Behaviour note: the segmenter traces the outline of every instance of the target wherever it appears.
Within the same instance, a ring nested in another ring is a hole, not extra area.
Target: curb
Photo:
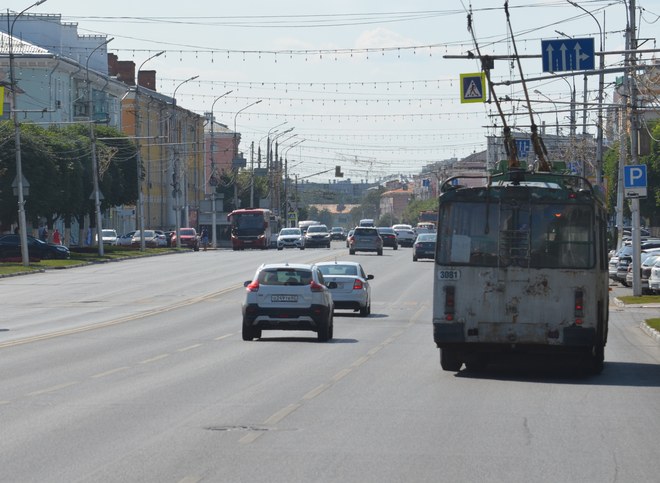
[[[652,338],[655,342],[660,344],[660,332],[650,327],[644,322],[640,323],[640,327],[648,336]]]

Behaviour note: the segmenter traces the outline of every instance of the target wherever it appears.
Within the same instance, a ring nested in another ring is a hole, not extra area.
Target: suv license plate
[[[296,303],[298,300],[298,296],[296,295],[271,295],[271,302],[289,302]]]

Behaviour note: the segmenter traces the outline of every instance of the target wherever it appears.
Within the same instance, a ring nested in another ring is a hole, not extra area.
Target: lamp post
[[[144,224],[144,205],[142,195],[142,174],[141,151],[139,140],[140,138],[141,122],[139,94],[140,90],[139,82],[137,82],[135,92],[135,125],[136,147],[137,181],[137,209],[136,214],[138,229],[140,233],[140,251],[145,251]],[[165,51],[161,51],[146,59],[139,67],[137,71],[138,75],[145,63],[165,53]]]
[[[538,90],[534,90],[534,94],[535,93],[542,96],[552,103],[553,104],[555,108],[556,126],[556,135],[559,136],[559,128],[558,115],[558,111],[556,103],[550,98]]]
[[[597,129],[596,163],[596,179],[598,185],[602,185],[602,167],[603,145],[603,116],[602,111],[604,84],[604,56],[603,52],[604,46],[604,41],[603,30],[600,23],[593,14],[577,3],[571,0],[566,0],[573,6],[580,9],[592,17],[597,24],[599,29],[599,48],[600,52],[599,59],[599,77],[598,100]]]
[[[12,95],[12,109],[11,111],[14,124],[16,167],[17,195],[18,199],[18,214],[19,234],[21,249],[23,266],[29,266],[29,256],[27,240],[27,226],[25,212],[25,203],[23,186],[24,178],[22,172],[21,141],[21,132],[17,109],[17,87],[14,72],[13,33],[14,26],[18,18],[30,9],[45,2],[47,0],[39,0],[26,8],[16,15],[13,20],[9,29],[9,54],[10,80]]]
[[[91,84],[89,73],[89,62],[94,53],[99,49],[115,39],[112,37],[99,45],[89,55],[86,62],[86,79],[88,99],[88,114],[90,130],[91,155],[95,209],[97,233],[96,237],[98,245],[98,252],[99,256],[104,256],[104,247],[102,233],[102,224],[101,207],[99,187],[99,175],[96,154],[96,144],[94,124],[93,113],[93,100]]]
[[[209,181],[209,183],[212,188],[212,248],[217,248],[216,209],[216,189],[218,182],[216,177],[214,151],[215,142],[214,135],[214,107],[216,102],[221,98],[233,92],[233,90],[230,90],[219,96],[213,101],[211,111],[211,120],[210,118],[211,126],[211,175]]]
[[[170,140],[173,157],[173,192],[172,192],[174,200],[176,243],[177,248],[181,248],[180,231],[180,202],[179,198],[180,194],[179,183],[179,168],[175,153],[175,146],[176,140],[174,137],[174,128],[176,124],[176,93],[179,88],[186,83],[196,79],[200,76],[199,75],[195,75],[181,82],[175,89],[172,98],[172,112],[170,118]]]
[[[284,156],[285,169],[284,170],[284,205],[283,214],[285,217],[285,225],[288,226],[289,224],[289,219],[288,215],[289,211],[288,196],[288,159],[287,157],[288,151],[297,146],[305,141],[305,139],[300,139],[302,140],[297,141],[285,149],[283,154]]]
[[[233,132],[234,142],[234,158],[231,163],[234,164],[234,160],[238,155],[238,149],[237,128],[236,126],[237,122],[237,118],[239,114],[250,107],[251,107],[262,102],[262,100],[260,99],[244,107],[237,112],[234,117],[234,128]],[[238,167],[232,167],[234,172],[234,205],[235,209],[238,208]]]
[[[292,127],[275,135],[271,141],[271,145],[275,141],[275,150],[274,163],[273,160],[273,154],[272,145],[270,151],[271,159],[270,163],[271,169],[275,174],[279,171],[278,148],[277,138],[278,138],[294,130],[296,127]],[[270,198],[271,202],[270,204],[271,211],[274,205],[279,210],[280,206],[279,205],[280,201],[279,192],[280,186],[279,182],[275,184],[274,176],[272,176],[272,183],[270,187],[270,191],[271,195]],[[275,201],[273,204],[273,192],[275,195]]]

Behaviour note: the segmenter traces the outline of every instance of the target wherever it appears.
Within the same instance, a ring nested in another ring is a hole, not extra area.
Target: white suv
[[[316,265],[279,263],[261,265],[252,280],[243,283],[247,290],[245,301],[242,306],[242,339],[248,341],[261,337],[262,330],[308,330],[317,332],[318,341],[323,342],[333,338],[333,316],[334,304],[329,288],[336,288],[337,284],[331,281],[326,287],[323,275]]]
[[[416,238],[416,235],[411,225],[403,224],[396,224],[391,227],[396,233],[398,242],[400,246],[407,246],[412,247]]]

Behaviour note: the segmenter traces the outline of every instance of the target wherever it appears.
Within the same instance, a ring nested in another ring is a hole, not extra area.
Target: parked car
[[[349,254],[354,255],[357,251],[368,252],[376,252],[380,257],[383,253],[383,241],[375,227],[364,227],[356,227],[353,234],[349,239]]]
[[[405,246],[412,247],[416,237],[416,235],[411,225],[403,224],[396,224],[391,227],[397,235],[397,239],[400,246]]]
[[[396,232],[392,228],[388,227],[378,227],[377,230],[379,234],[383,241],[383,247],[390,247],[397,251],[398,247],[398,240]]]
[[[180,228],[179,231],[180,241],[181,247],[184,247],[192,249],[195,251],[199,251],[200,245],[200,238],[197,233],[195,228]],[[174,232],[170,241],[170,246],[177,246],[177,241],[176,232]]]
[[[308,330],[317,332],[318,341],[323,342],[333,338],[333,317],[334,305],[330,290],[336,288],[336,282],[330,282],[327,287],[323,274],[316,265],[302,264],[274,263],[262,265],[258,268],[252,280],[245,282],[246,297],[242,307],[242,338],[246,341],[260,338],[263,330]]]
[[[660,259],[655,262],[651,269],[648,281],[649,289],[650,292],[656,294],[660,294]]]
[[[649,293],[649,279],[652,267],[660,256],[660,249],[651,249],[640,252],[640,277],[641,293]],[[625,286],[632,286],[633,282],[633,264],[630,263],[627,270]]]
[[[623,245],[614,255],[610,257],[608,264],[608,275],[611,280],[618,281],[617,276],[617,267],[621,256],[627,256],[632,255],[632,246],[628,245]]]
[[[306,249],[305,248],[304,239],[302,232],[300,228],[284,228],[280,230],[277,239],[277,249],[282,250],[285,248],[298,248],[302,250]]]
[[[346,233],[343,227],[332,227],[330,231],[331,239],[332,240],[340,240],[342,241],[346,239]]]
[[[48,243],[27,234],[27,246],[30,259],[70,259],[70,252],[67,246],[58,244]],[[8,234],[0,236],[0,259],[13,259],[22,257],[20,236],[17,234]]]
[[[144,243],[146,247],[155,248],[159,246],[158,236],[155,230],[144,230]],[[131,241],[131,247],[141,247],[141,231],[139,230],[133,234]]]
[[[112,229],[102,229],[102,241],[104,245],[117,245],[118,243],[118,238],[116,230]]]
[[[309,226],[304,236],[304,243],[305,247],[309,248],[316,247],[324,247],[331,248],[331,239],[330,234],[326,225],[318,224]]]
[[[371,312],[371,289],[369,281],[375,279],[372,274],[367,275],[361,265],[356,262],[340,261],[316,263],[323,276],[326,283],[332,282],[336,282],[336,287],[331,289],[335,312],[338,309],[347,309],[359,312],[362,317],[368,316]]]
[[[130,231],[125,234],[118,237],[117,244],[120,246],[131,246],[132,238],[135,233],[135,231]]]
[[[431,259],[435,259],[435,253],[437,233],[420,233],[417,237],[413,245],[413,261],[416,262],[419,258]]]
[[[167,247],[168,245],[168,238],[164,231],[160,230],[154,230],[157,239],[158,247]]]

